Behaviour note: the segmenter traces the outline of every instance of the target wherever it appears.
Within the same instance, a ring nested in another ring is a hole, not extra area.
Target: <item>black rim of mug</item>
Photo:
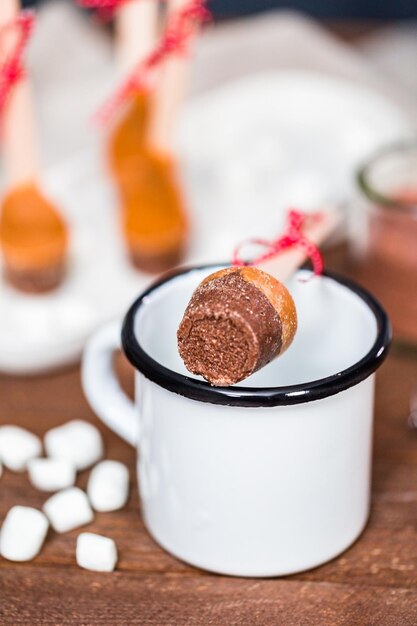
[[[228,266],[220,263],[182,268],[167,274],[153,284],[135,300],[125,316],[122,328],[122,347],[130,363],[147,378],[167,390],[196,401],[222,405],[242,407],[270,407],[300,404],[321,399],[340,393],[364,380],[377,370],[387,356],[392,336],[390,323],[387,315],[381,305],[369,292],[352,281],[331,271],[325,271],[324,275],[349,289],[364,301],[374,314],[377,326],[377,332],[374,344],[363,358],[348,368],[328,377],[301,384],[279,387],[246,387],[242,386],[214,387],[202,379],[193,378],[173,371],[160,364],[147,354],[140,345],[134,331],[134,320],[139,309],[146,301],[149,295],[170,280],[193,271]]]

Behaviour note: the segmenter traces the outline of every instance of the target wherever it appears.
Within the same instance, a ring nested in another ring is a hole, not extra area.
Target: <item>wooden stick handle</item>
[[[169,56],[162,64],[159,72],[158,81],[153,95],[147,140],[149,147],[154,151],[165,154],[171,152],[174,128],[179,109],[184,97],[190,63],[188,54],[179,56],[174,54]],[[174,12],[180,11],[188,4],[190,0],[168,0],[167,21]]]
[[[32,105],[32,95],[29,80],[25,78],[15,86],[11,95],[4,114],[4,121],[2,142],[7,184],[11,187],[21,184],[38,177],[40,169],[36,128]]]
[[[32,179],[38,175],[39,169],[38,143],[33,109],[31,89],[27,76],[14,86],[4,112],[3,123],[3,134],[1,142],[6,172],[7,186],[14,186]],[[0,0],[0,24],[4,24],[16,18],[19,12],[19,0]],[[5,36],[4,52],[7,56],[15,44],[15,36]]]
[[[116,14],[116,47],[117,61],[121,73],[126,74],[141,60],[147,56],[151,51],[155,43],[157,31],[158,13],[158,0],[131,0],[121,5]]]
[[[272,275],[283,282],[292,276],[298,268],[302,266],[307,257],[304,251],[299,248],[294,248],[262,263],[258,264],[259,268]],[[303,231],[307,239],[318,246],[324,243],[336,230],[342,221],[342,214],[340,210],[333,209],[322,213],[322,218],[316,222],[307,223]]]

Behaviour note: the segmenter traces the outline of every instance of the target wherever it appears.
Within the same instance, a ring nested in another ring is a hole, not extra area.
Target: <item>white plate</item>
[[[189,102],[184,112],[178,140],[186,186],[194,223],[193,241],[187,262],[203,262],[229,258],[235,244],[243,238],[255,235],[270,237],[279,231],[286,206],[293,203],[307,210],[326,202],[345,202],[354,194],[353,171],[358,163],[377,147],[410,132],[410,126],[400,111],[380,96],[345,81],[318,75],[295,72],[274,72],[244,79],[200,96]],[[58,291],[44,296],[24,296],[0,281],[0,370],[13,373],[35,373],[74,361],[79,357],[86,340],[96,327],[104,321],[123,314],[134,298],[153,278],[138,272],[129,265],[119,231],[116,196],[96,149],[53,169],[45,177],[45,188],[61,207],[71,225],[72,239],[71,266],[68,278]]]
[[[115,192],[97,155],[94,151],[84,156],[73,159],[49,171],[44,178],[43,185],[46,192],[62,210],[70,226],[71,232],[71,250],[69,275],[60,288],[48,295],[23,295],[0,280],[0,370],[16,373],[33,373],[75,361],[80,355],[86,340],[93,330],[103,321],[122,314],[134,297],[149,281],[149,276],[136,272],[128,262],[119,232]]]
[[[297,71],[273,71],[241,79],[196,98],[185,108],[179,139],[180,152],[190,168],[188,175],[192,205],[197,207],[202,219],[200,227],[209,232],[223,223],[218,243],[220,258],[248,233],[268,237],[281,228],[287,206],[298,206],[306,211],[321,205],[343,204],[355,195],[355,170],[374,150],[388,142],[407,136],[412,132],[412,125],[396,106],[380,95],[352,82],[318,73]]]

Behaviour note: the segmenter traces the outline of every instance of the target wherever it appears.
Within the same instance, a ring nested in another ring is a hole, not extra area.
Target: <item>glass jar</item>
[[[361,169],[358,174],[358,183],[362,199],[360,206],[365,220],[352,238],[356,250],[357,270],[356,275],[363,284],[372,290],[389,312],[394,328],[394,336],[417,345],[417,140],[387,147],[372,157]]]

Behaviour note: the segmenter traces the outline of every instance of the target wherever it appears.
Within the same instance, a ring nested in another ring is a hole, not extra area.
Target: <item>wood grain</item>
[[[54,568],[39,569],[33,566],[26,569],[26,576],[21,576],[17,567],[7,578],[5,590],[8,595],[8,608],[0,608],[8,616],[4,622],[16,626],[31,624],[62,626],[66,625],[88,626],[92,624],[193,626],[198,625],[259,626],[263,625],[308,626],[354,626],[358,625],[415,626],[417,611],[417,598],[413,589],[348,585],[323,582],[303,582],[295,580],[243,580],[210,576],[200,577],[189,573],[181,575],[168,574],[164,575],[148,574],[139,576],[132,573],[116,573],[108,577],[84,572],[68,571],[64,579]],[[37,615],[27,607],[38,607]]]
[[[88,529],[114,537],[121,553],[118,571],[112,574],[97,574],[80,570],[74,563],[76,531],[62,535],[50,533],[43,551],[33,563],[17,565],[0,559],[0,624],[4,626],[143,624],[151,626],[186,625],[236,625],[281,624],[285,626],[354,626],[358,625],[395,626],[417,625],[417,434],[409,431],[406,422],[410,391],[417,382],[417,361],[405,357],[391,356],[378,375],[375,435],[375,452],[372,511],[369,523],[362,537],[340,557],[317,569],[284,579],[260,580],[234,579],[206,574],[175,559],[158,547],[145,530],[140,517],[136,489],[134,451],[100,424],[92,414],[82,396],[78,368],[40,378],[19,379],[8,377],[0,378],[0,423],[15,422],[41,435],[52,426],[72,418],[88,419],[95,423],[103,433],[109,458],[124,460],[130,466],[134,488],[127,508],[117,513],[98,514]],[[25,475],[5,471],[0,483],[0,522],[12,504],[24,503],[40,507],[46,496],[31,487]],[[123,363],[120,368],[125,387],[131,387],[131,372]],[[78,482],[84,487],[88,472],[82,472]]]

